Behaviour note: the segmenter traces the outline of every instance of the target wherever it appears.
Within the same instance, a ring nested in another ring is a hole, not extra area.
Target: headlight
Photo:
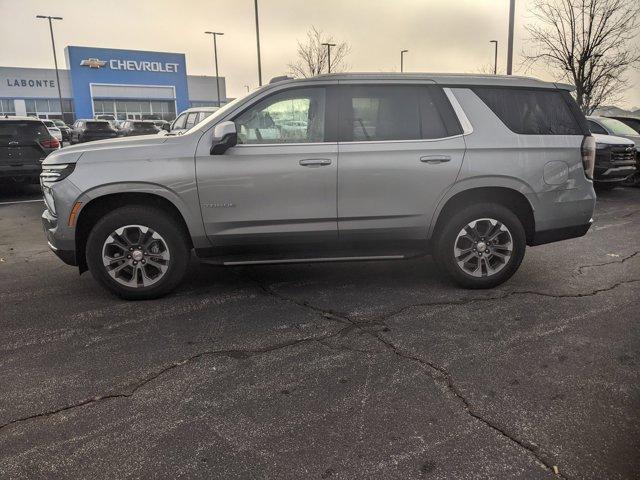
[[[607,149],[608,148],[608,144],[596,143],[596,149],[599,150]]]
[[[40,175],[41,182],[43,185],[49,184],[60,181],[67,177],[74,171],[76,165],[77,164],[73,163],[68,164],[60,164],[42,165],[42,171]]]

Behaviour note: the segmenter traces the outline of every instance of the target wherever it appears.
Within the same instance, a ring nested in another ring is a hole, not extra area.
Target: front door
[[[340,239],[353,241],[406,240],[424,240],[437,203],[444,193],[455,180],[460,169],[465,151],[465,144],[458,120],[442,89],[433,85],[354,85],[341,87],[340,111],[338,193],[338,224]]]
[[[291,88],[268,96],[234,118],[238,134],[238,145],[228,150],[222,155],[209,155],[199,148],[196,160],[197,178],[202,214],[207,235],[215,245],[234,245],[257,244],[287,246],[331,241],[337,239],[336,196],[337,168],[337,142],[325,142],[326,92],[324,87]]]

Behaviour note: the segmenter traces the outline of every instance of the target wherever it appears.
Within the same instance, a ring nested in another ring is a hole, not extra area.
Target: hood
[[[141,136],[117,138],[88,142],[64,147],[52,153],[44,160],[43,165],[74,163],[78,161],[85,153],[98,152],[106,150],[127,149],[134,149],[138,150],[145,147],[153,147],[165,143],[169,137],[154,134]]]
[[[592,133],[592,135],[595,139],[598,144],[611,145],[624,146],[631,145],[635,145],[633,141],[629,139],[621,137],[609,135],[600,134]]]

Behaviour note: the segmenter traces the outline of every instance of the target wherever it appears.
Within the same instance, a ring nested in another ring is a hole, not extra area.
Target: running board
[[[213,263],[226,266],[256,265],[277,264],[311,263],[338,262],[363,261],[392,260],[397,260],[410,258],[404,255],[385,255],[383,256],[361,256],[339,257],[298,258],[292,259],[277,259],[257,260],[235,261],[230,261],[216,262],[205,259],[201,259],[202,262],[207,263]]]

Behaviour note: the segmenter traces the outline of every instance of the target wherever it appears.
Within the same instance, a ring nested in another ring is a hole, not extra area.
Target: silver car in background
[[[41,178],[46,206],[42,223],[51,249],[68,264],[87,270],[107,289],[126,299],[155,298],[172,290],[184,277],[192,250],[204,261],[221,265],[402,259],[431,253],[438,267],[458,284],[467,288],[491,288],[509,279],[519,267],[527,247],[585,235],[590,226],[596,199],[592,183],[596,143],[567,86],[519,77],[377,73],[373,74],[329,74],[306,79],[279,80],[227,105],[180,135],[150,136],[102,141],[66,148],[47,157]]]

